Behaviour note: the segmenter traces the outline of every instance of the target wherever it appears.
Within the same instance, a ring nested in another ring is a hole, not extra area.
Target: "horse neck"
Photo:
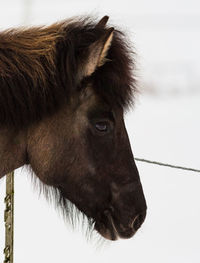
[[[18,132],[10,129],[4,128],[0,128],[0,178],[2,177],[9,172],[20,167],[26,163],[26,139],[25,132]]]

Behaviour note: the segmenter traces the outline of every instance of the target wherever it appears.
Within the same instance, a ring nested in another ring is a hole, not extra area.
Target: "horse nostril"
[[[144,221],[144,220],[146,216],[146,212],[144,213],[138,214],[134,219],[132,225],[132,229],[133,227],[136,232],[140,227]]]

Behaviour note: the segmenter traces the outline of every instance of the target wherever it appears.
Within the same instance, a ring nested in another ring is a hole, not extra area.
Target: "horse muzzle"
[[[97,221],[95,224],[95,230],[96,230],[105,238],[109,240],[113,240],[113,241],[121,238],[123,239],[127,239],[132,237],[137,231],[141,226],[145,219],[146,215],[146,211],[142,213],[136,215],[130,223],[129,223],[127,227],[120,223],[117,223],[109,210],[106,210],[103,212],[103,216],[101,221]]]

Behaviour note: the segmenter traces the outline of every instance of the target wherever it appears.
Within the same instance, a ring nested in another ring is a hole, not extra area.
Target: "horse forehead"
[[[92,83],[88,83],[84,86],[86,87],[83,87],[80,93],[80,100],[83,102],[86,100],[90,99],[91,97],[95,95],[95,94]]]

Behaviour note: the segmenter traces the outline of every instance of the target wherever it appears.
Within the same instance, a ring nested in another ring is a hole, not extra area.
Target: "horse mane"
[[[85,237],[86,235],[88,239],[92,239],[94,237],[98,237],[98,239],[102,241],[106,241],[95,231],[94,230],[94,226],[95,220],[92,218],[88,217],[82,212],[71,202],[68,199],[64,198],[62,194],[58,188],[44,184],[35,174],[32,169],[30,165],[27,165],[23,167],[26,168],[29,173],[30,179],[32,183],[33,189],[33,190],[37,192],[40,197],[42,193],[43,194],[47,202],[53,206],[59,213],[63,218],[65,222],[72,226],[74,229],[78,227],[82,226],[82,231],[85,232]]]
[[[11,29],[0,32],[0,126],[13,127],[19,129],[43,118],[48,115],[53,113],[63,105],[69,102],[69,98],[77,88],[82,86],[77,81],[77,70],[81,63],[82,55],[89,45],[101,37],[106,30],[100,27],[95,27],[96,22],[89,18],[76,18],[64,21],[49,26],[39,27]],[[134,65],[132,57],[132,53],[122,32],[115,30],[113,40],[107,56],[107,62],[96,70],[89,79],[95,83],[96,92],[112,103],[116,103],[124,107],[128,106],[133,100],[136,89],[135,80],[133,73]]]

